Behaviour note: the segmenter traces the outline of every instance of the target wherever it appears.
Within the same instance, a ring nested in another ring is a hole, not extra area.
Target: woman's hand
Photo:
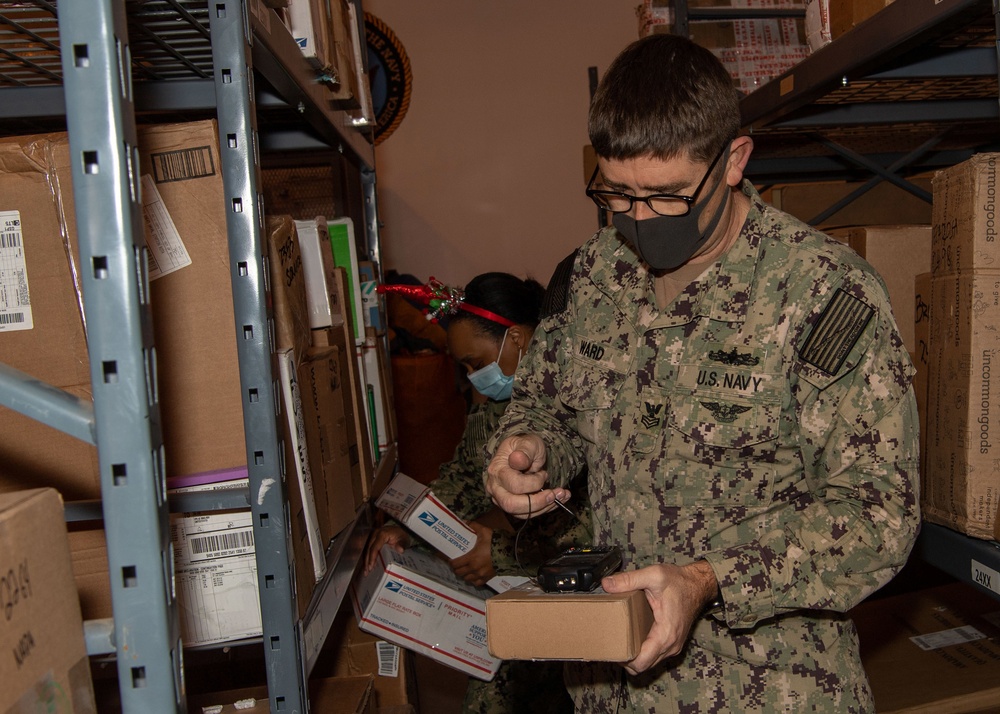
[[[365,576],[374,568],[379,553],[383,545],[390,545],[400,554],[412,543],[409,533],[401,527],[396,525],[385,525],[375,530],[370,538],[365,560],[364,572]]]
[[[482,586],[497,574],[492,562],[491,547],[493,530],[477,521],[472,521],[467,524],[476,532],[477,540],[472,550],[462,556],[448,561],[455,574],[473,585]]]

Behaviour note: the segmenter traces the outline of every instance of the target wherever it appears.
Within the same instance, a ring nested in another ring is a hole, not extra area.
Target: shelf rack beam
[[[83,292],[90,356],[99,467],[107,538],[118,677],[123,710],[128,714],[153,714],[186,711],[181,648],[174,585],[150,307],[146,249],[141,215],[137,140],[132,93],[131,58],[123,0],[60,3],[58,20]]]
[[[304,670],[296,626],[297,609],[291,552],[291,533],[288,515],[282,441],[278,428],[280,411],[273,346],[273,319],[269,307],[268,263],[265,255],[264,222],[254,84],[253,38],[247,0],[215,0],[211,3],[210,24],[223,179],[226,200],[227,226],[251,502],[270,711],[279,714],[305,714],[308,710]]]

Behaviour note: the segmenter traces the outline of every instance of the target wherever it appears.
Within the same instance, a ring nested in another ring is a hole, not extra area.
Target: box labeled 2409
[[[391,546],[383,546],[375,567],[368,575],[358,577],[351,585],[351,596],[360,629],[408,649],[413,650],[474,677],[488,681],[495,675],[500,663],[487,649],[485,599],[493,594],[488,590],[475,587],[456,577],[446,563],[437,557],[410,549],[399,555]]]
[[[470,551],[476,543],[476,533],[438,499],[429,488],[401,472],[391,482],[376,502],[376,506],[390,515],[449,558],[457,558]]]

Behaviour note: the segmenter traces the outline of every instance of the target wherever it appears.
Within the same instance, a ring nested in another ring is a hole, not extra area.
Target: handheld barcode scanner
[[[604,577],[618,570],[622,565],[622,554],[619,546],[607,547],[571,548],[540,566],[538,572],[537,583],[545,592],[588,592],[594,590]]]

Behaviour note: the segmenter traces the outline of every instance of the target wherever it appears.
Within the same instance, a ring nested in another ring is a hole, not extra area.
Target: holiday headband
[[[442,315],[454,315],[459,309],[497,323],[506,327],[513,327],[516,323],[502,316],[490,311],[465,302],[465,295],[462,289],[444,285],[434,277],[430,277],[428,283],[422,286],[404,285],[378,285],[377,289],[379,293],[396,293],[408,298],[426,303],[430,309],[425,315],[427,320],[435,321]]]

